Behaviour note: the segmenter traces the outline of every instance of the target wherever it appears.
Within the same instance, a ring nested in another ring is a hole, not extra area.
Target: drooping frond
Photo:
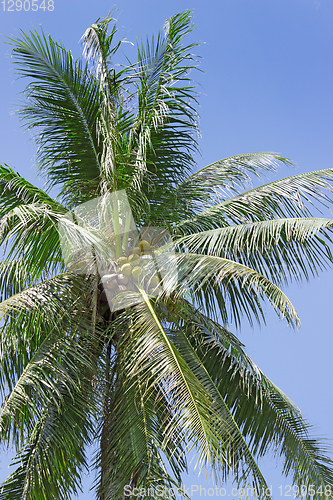
[[[102,452],[99,457],[98,463],[101,472],[99,493],[112,496],[120,495],[126,485],[129,487],[144,488],[151,491],[174,487],[179,488],[181,484],[181,478],[180,474],[186,467],[184,448],[175,445],[171,440],[163,446],[164,435],[161,423],[167,425],[172,421],[173,410],[168,399],[164,397],[158,386],[153,390],[147,390],[147,380],[139,374],[135,377],[127,379],[119,369],[123,363],[119,360],[116,381],[112,385],[108,402],[104,407],[104,416],[101,423],[100,437],[102,445]],[[167,459],[171,473],[164,465]],[[154,498],[153,493],[145,498]],[[180,435],[183,429],[179,428]]]
[[[271,382],[249,358],[245,364],[236,354],[226,350],[223,337],[219,335],[219,327],[212,329],[207,329],[208,318],[203,318],[201,313],[192,309],[188,312],[184,311],[182,315],[184,323],[183,327],[192,346],[207,370],[224,400],[227,404],[255,456],[259,458],[265,455],[269,450],[281,456],[284,462],[284,474],[292,474],[294,483],[300,488],[302,484],[308,486],[314,483],[316,492],[323,485],[333,486],[332,460],[324,453],[328,451],[325,445],[311,436],[312,428],[303,418],[299,410],[282,391]],[[190,319],[194,322],[194,327],[191,326]],[[307,497],[312,498],[308,492]]]
[[[2,486],[0,498],[41,498],[44,494],[51,498],[69,498],[70,492],[76,492],[82,470],[86,465],[85,448],[92,432],[91,417],[94,413],[95,399],[93,395],[92,377],[95,371],[96,359],[94,355],[98,345],[98,338],[92,330],[88,303],[77,293],[80,288],[85,298],[90,284],[83,278],[72,278],[63,275],[21,292],[0,304],[1,313],[5,315],[6,322],[1,331],[1,391],[4,397],[0,412],[0,438],[2,443],[13,443],[18,453],[14,461],[20,465]],[[68,302],[72,298],[72,310],[68,310]]]
[[[16,207],[23,204],[38,203],[48,205],[49,207],[56,208],[61,211],[67,211],[63,206],[48,195],[41,189],[33,185],[8,166],[0,165],[0,217],[2,217]]]
[[[180,222],[177,226],[177,233],[184,234],[226,226],[232,224],[244,223],[276,218],[297,217],[307,217],[311,215],[310,204],[314,204],[319,209],[321,205],[329,206],[333,199],[327,193],[333,192],[333,169],[325,169],[293,176],[266,184],[231,198],[202,211],[191,218]]]
[[[0,243],[7,252],[6,261],[2,263],[0,273],[0,291],[2,299],[9,297],[11,293],[15,293],[45,277],[47,273],[58,270],[61,265],[61,254],[59,250],[59,237],[56,224],[59,217],[63,216],[67,211],[61,204],[51,198],[42,190],[34,186],[8,167],[0,166]]]
[[[151,392],[157,387],[167,399],[172,410],[170,418],[158,422],[163,425],[164,440],[163,447],[167,446],[171,440],[177,448],[183,441],[188,445],[196,447],[199,455],[200,468],[210,466],[217,470],[229,471],[232,466],[228,446],[232,446],[241,454],[245,464],[246,472],[238,478],[241,483],[250,472],[253,476],[259,490],[264,490],[265,482],[244,441],[239,430],[226,406],[222,401],[218,401],[207,389],[206,385],[210,383],[205,372],[193,368],[191,360],[195,355],[192,349],[188,344],[184,352],[180,352],[170,339],[158,318],[149,300],[146,296],[146,303],[131,311],[132,325],[132,333],[128,340],[124,340],[127,351],[124,376],[130,381],[138,396],[138,386],[134,385],[136,376],[140,377],[143,390],[143,399],[149,401]],[[162,401],[158,394],[155,398],[158,404]],[[177,432],[178,428],[183,429],[182,433]]]
[[[333,257],[329,245],[332,240],[333,219],[320,218],[291,218],[287,219],[275,219],[229,226],[191,234],[174,241],[175,245],[180,249],[194,253],[204,254],[231,259],[250,267],[270,278],[276,284],[285,284],[292,280],[300,281],[304,276],[307,280],[310,275],[315,275],[333,261]]]
[[[40,279],[63,268],[62,256],[59,244],[59,234],[57,230],[57,222],[63,214],[54,211],[46,205],[34,204],[22,204],[3,216],[0,223],[0,243],[9,245],[8,258],[23,262],[25,267],[25,274],[29,275],[29,282],[34,283]]]
[[[261,152],[255,153],[238,155],[227,158],[213,163],[192,174],[172,190],[165,202],[168,206],[175,206],[179,211],[179,207],[183,205],[183,216],[187,217],[195,215],[199,211],[226,199],[233,193],[239,193],[240,189],[248,187],[252,184],[251,175],[258,177],[263,173],[276,171],[280,163],[287,165],[291,165],[291,161],[275,153],[266,153]]]
[[[73,493],[77,493],[80,488],[82,470],[87,469],[87,462],[85,448],[90,441],[91,425],[89,421],[89,408],[87,404],[86,395],[83,396],[83,386],[69,389],[59,382],[54,386],[57,391],[53,398],[53,401],[49,401],[40,409],[38,417],[33,423],[24,447],[13,461],[13,465],[19,465],[2,485],[0,495],[1,500],[16,500],[39,498],[62,498],[70,499]],[[40,373],[48,368],[45,358],[40,360]],[[34,385],[33,390],[40,389],[39,385]]]
[[[246,315],[247,319],[251,322],[253,315],[260,323],[260,315],[264,321],[260,300],[267,299],[280,317],[286,319],[289,324],[294,327],[299,326],[299,319],[295,309],[285,294],[272,282],[258,271],[238,262],[219,256],[187,252],[175,254],[170,260],[172,271],[167,273],[163,280],[166,289],[171,290],[173,286],[179,295],[186,297],[190,295],[196,303],[211,311],[215,302],[224,323],[228,324],[232,319],[238,326],[242,315]],[[179,284],[173,285],[175,266],[178,270],[178,276]],[[228,309],[230,310],[231,317],[230,319]]]

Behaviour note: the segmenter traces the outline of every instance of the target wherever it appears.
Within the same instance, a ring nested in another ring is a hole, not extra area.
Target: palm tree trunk
[[[112,458],[110,455],[110,441],[109,436],[112,431],[112,424],[115,423],[111,420],[117,417],[111,414],[111,402],[113,395],[112,387],[115,380],[111,380],[112,375],[111,366],[111,361],[112,345],[115,349],[119,338],[113,337],[112,341],[106,337],[104,342],[107,342],[106,353],[105,386],[105,391],[103,405],[103,420],[100,447],[101,451],[101,465],[100,494],[100,500],[125,500],[124,494],[116,498],[116,486],[112,480],[112,466],[113,468]],[[117,313],[113,313],[109,310],[105,312],[104,317],[106,321],[106,325],[115,320]]]
[[[108,464],[108,452],[107,454],[108,446],[109,422],[110,417],[109,413],[110,379],[110,368],[111,348],[111,344],[109,341],[107,348],[107,358],[106,363],[105,382],[106,386],[103,405],[103,423],[101,439],[100,445],[101,451],[101,476],[100,485],[101,493],[100,500],[107,500],[108,495],[107,492],[107,479],[110,466]]]

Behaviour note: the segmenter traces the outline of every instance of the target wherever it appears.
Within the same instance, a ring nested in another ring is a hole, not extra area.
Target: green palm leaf
[[[188,75],[194,64],[192,50],[196,44],[182,45],[183,38],[192,31],[193,27],[190,22],[191,16],[189,11],[171,17],[164,25],[164,35],[160,34],[150,42],[138,44],[137,88],[138,110],[133,126],[129,147],[131,151],[135,152],[135,166],[131,183],[135,188],[139,188],[146,193],[150,191],[149,199],[155,203],[155,211],[159,206],[159,211],[163,212],[162,205],[166,183],[171,187],[176,182],[183,178],[193,165],[192,152],[196,150],[196,112],[194,108],[196,93],[195,95],[193,84]],[[154,195],[150,190],[154,185]],[[157,213],[152,216],[158,220]],[[164,214],[158,217],[163,220]]]
[[[318,209],[321,205],[328,206],[332,200],[326,191],[332,192],[333,169],[326,169],[300,174],[266,184],[231,198],[202,211],[191,218],[178,223],[177,230],[182,233],[205,230],[226,226],[226,225],[258,221],[267,219],[293,217],[307,217],[311,215],[311,211],[309,205],[314,204]]]
[[[39,147],[38,159],[41,173],[46,176],[50,186],[63,185],[61,193],[68,202],[72,203],[74,199],[84,201],[91,191],[97,193],[98,181],[100,170],[100,150],[95,125],[96,117],[98,116],[101,97],[98,83],[94,77],[88,74],[87,67],[83,65],[82,60],[74,61],[71,52],[67,52],[64,47],[43,33],[40,35],[35,31],[28,36],[22,32],[21,37],[11,41],[18,74],[25,77],[33,78],[34,82],[27,87],[26,94],[30,104],[21,109],[21,115],[25,120],[29,129],[37,129],[36,141]]]
[[[199,359],[196,363],[202,363],[210,378],[217,386],[213,389],[218,391],[220,396],[230,409],[251,450],[258,459],[266,454],[269,448],[284,458],[284,471],[286,475],[292,472],[294,484],[299,486],[299,492],[302,486],[314,484],[316,490],[324,485],[333,486],[333,477],[331,468],[333,463],[327,454],[328,450],[324,443],[310,437],[311,426],[303,419],[300,411],[284,393],[270,381],[250,359],[243,360],[235,348],[232,353],[225,345],[224,330],[190,306],[183,304],[182,311],[179,315],[182,319],[182,328],[176,328],[172,336],[177,343],[180,329],[184,330],[184,342],[190,342]],[[304,468],[308,471],[305,483],[303,473]],[[194,321],[194,329],[190,323]]]
[[[237,155],[215,162],[197,171],[175,187],[167,203],[172,203],[172,200],[177,200],[177,203],[185,203],[184,215],[192,212],[194,216],[201,208],[206,208],[208,204],[215,204],[220,200],[225,200],[232,193],[237,193],[240,188],[245,188],[252,184],[250,174],[259,177],[261,173],[272,172],[276,171],[280,162],[286,165],[292,165],[291,161],[275,153],[261,153],[256,153]]]
[[[246,315],[250,321],[252,313],[259,320],[262,311],[259,299],[268,299],[280,317],[285,318],[291,326],[299,326],[299,319],[295,309],[285,294],[271,281],[257,271],[244,265],[226,258],[217,256],[186,252],[175,254],[173,259],[178,268],[178,277],[180,282],[178,286],[178,293],[185,296],[189,294],[200,303],[207,302],[207,292],[214,299],[218,301],[218,305],[224,321],[228,323],[227,303],[229,303],[232,319],[238,323],[242,314]],[[172,289],[173,271],[167,274],[163,280],[167,290]]]
[[[233,225],[219,229],[214,229],[185,236],[174,241],[178,247],[186,251],[226,258],[237,261],[254,269],[269,277],[276,283],[287,283],[292,279],[301,280],[303,275],[307,280],[310,273],[314,275],[326,268],[328,264],[332,262],[332,256],[329,246],[333,224],[332,219],[316,218],[290,218],[288,219],[277,219]]]

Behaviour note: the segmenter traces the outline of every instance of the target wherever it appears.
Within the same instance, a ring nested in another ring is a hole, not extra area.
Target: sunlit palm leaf
[[[318,209],[321,205],[327,206],[333,201],[328,193],[333,192],[333,169],[325,169],[289,177],[260,186],[244,193],[240,194],[202,211],[188,220],[180,222],[177,226],[177,230],[182,234],[194,231],[207,230],[228,225],[232,223],[240,223],[253,222],[267,219],[293,217],[307,217],[312,214],[308,204],[315,203]]]
[[[155,205],[154,211],[158,208],[163,214],[163,197],[166,185],[171,188],[174,183],[184,178],[185,174],[189,172],[193,165],[192,152],[197,148],[195,139],[196,129],[195,94],[193,84],[188,74],[194,63],[191,51],[196,44],[182,45],[183,38],[193,30],[190,20],[190,12],[185,12],[171,17],[165,24],[164,35],[160,34],[154,39],[138,46],[138,65],[137,74],[138,110],[131,135],[130,149],[135,153],[135,169],[132,181],[134,187],[142,189],[145,193],[149,194],[149,198]],[[158,214],[153,213],[153,218],[157,218]],[[154,185],[154,194],[150,189]],[[162,221],[163,216],[159,215]]]
[[[97,79],[89,74],[81,59],[74,61],[71,52],[66,51],[62,45],[53,41],[50,36],[32,31],[29,36],[22,32],[20,38],[11,41],[18,74],[34,79],[27,88],[25,93],[30,103],[21,110],[21,115],[25,120],[28,128],[37,129],[36,140],[39,147],[38,159],[41,173],[47,178],[50,186],[62,185],[61,193],[69,203],[84,201],[86,196],[91,197],[93,193],[97,194],[98,178],[100,171],[100,147],[97,139],[96,120],[101,102],[100,88]]]
[[[183,326],[186,336],[209,374],[221,396],[232,411],[234,417],[255,456],[260,457],[264,456],[268,450],[273,450],[284,458],[284,474],[293,474],[294,484],[299,486],[299,492],[304,478],[302,471],[306,469],[308,474],[304,485],[314,484],[316,489],[324,485],[333,486],[332,461],[328,456],[326,446],[321,442],[310,437],[311,426],[303,419],[299,410],[281,390],[273,384],[249,358],[240,361],[237,351],[231,352],[225,348],[225,339],[219,333],[219,325],[212,325],[210,320],[191,307],[186,313],[183,306],[183,313],[179,314],[184,319]],[[192,318],[194,318],[195,329],[190,326]],[[207,323],[216,328],[207,328]],[[177,336],[177,328],[173,334]]]
[[[280,317],[284,318],[292,326],[299,326],[299,319],[296,310],[283,292],[272,282],[257,271],[242,264],[223,257],[186,252],[177,254],[171,259],[178,269],[179,284],[177,288],[179,293],[185,296],[190,293],[194,300],[202,301],[201,293],[205,294],[209,287],[213,298],[219,300],[220,292],[223,296],[222,313],[226,315],[226,302],[230,307],[232,318],[238,323],[241,315],[245,314],[249,317],[250,310],[259,318],[261,311],[258,299],[268,299]],[[172,285],[173,273],[169,272],[163,280],[166,288],[170,289]],[[240,295],[246,299],[245,303],[236,300]]]
[[[175,244],[181,249],[235,260],[248,266],[269,277],[276,283],[287,283],[293,279],[301,280],[303,276],[307,279],[310,274],[315,275],[326,267],[333,259],[329,246],[332,240],[331,234],[333,226],[333,219],[315,218],[291,218],[287,219],[277,219],[234,225],[218,229],[214,229],[192,234],[175,240]]]
[[[170,201],[166,198],[166,204],[172,204],[173,199],[178,204],[184,204],[184,213],[195,215],[200,209],[207,208],[207,205],[214,204],[227,198],[233,193],[238,193],[241,188],[245,188],[252,184],[251,174],[259,178],[261,173],[272,172],[276,171],[280,163],[288,165],[291,165],[291,161],[275,153],[266,153],[260,152],[233,156],[213,163],[199,170],[178,185],[170,194]]]
[[[152,305],[146,296],[146,307],[140,307],[133,318],[133,338],[128,348],[131,359],[126,361],[126,367],[131,361],[129,376],[131,380],[138,371],[144,374],[148,367],[144,398],[149,398],[150,386],[161,385],[173,409],[173,417],[168,424],[164,423],[165,445],[171,440],[176,443],[185,438],[188,444],[194,444],[198,450],[201,467],[213,466],[216,470],[229,471],[232,464],[229,460],[228,444],[232,444],[242,456],[248,468],[247,472],[251,471],[259,485],[264,489],[265,483],[260,472],[248,450],[246,445],[225,404],[221,401],[217,401],[213,394],[208,395],[206,384],[207,380],[205,372],[191,366],[191,361],[195,355],[191,347],[184,352],[178,351],[170,340],[155,313]],[[179,425],[185,430],[184,436],[180,436],[176,431]]]

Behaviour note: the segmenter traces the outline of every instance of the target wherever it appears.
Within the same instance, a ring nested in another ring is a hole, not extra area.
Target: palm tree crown
[[[243,345],[229,329],[232,322],[238,329],[243,319],[264,321],[263,302],[269,301],[279,316],[296,328],[300,322],[296,311],[280,286],[319,272],[333,261],[330,248],[333,219],[312,217],[309,206],[329,203],[332,190],[333,168],[289,177],[247,190],[251,177],[275,170],[280,163],[289,164],[289,160],[273,153],[243,154],[221,160],[196,171],[194,157],[197,150],[197,95],[189,74],[196,66],[192,45],[183,42],[192,29],[190,11],[168,18],[160,35],[137,43],[137,63],[117,66],[112,63],[121,42],[116,42],[116,26],[111,16],[90,26],[83,36],[84,57],[77,60],[62,45],[36,30],[11,41],[18,74],[29,79],[21,114],[28,128],[36,131],[39,173],[46,180],[46,192],[35,187],[6,165],[0,167],[0,239],[6,251],[0,274],[2,324],[1,331],[1,391],[0,434],[2,444],[13,443],[17,451],[16,469],[1,486],[0,499],[67,499],[79,490],[82,473],[88,468],[87,446],[98,443],[94,464],[97,471],[95,489],[99,500],[122,498],[156,498],[157,489],[168,491],[165,498],[172,498],[171,488],[180,487],[188,450],[194,446],[200,467],[209,467],[220,482],[232,475],[240,486],[251,482],[260,497],[270,496],[257,460],[271,450],[283,457],[285,475],[290,473],[300,496],[313,499],[333,496],[333,465],[323,444],[314,439],[298,408],[276,387],[246,355]],[[48,194],[53,187],[59,194],[55,200]]]

